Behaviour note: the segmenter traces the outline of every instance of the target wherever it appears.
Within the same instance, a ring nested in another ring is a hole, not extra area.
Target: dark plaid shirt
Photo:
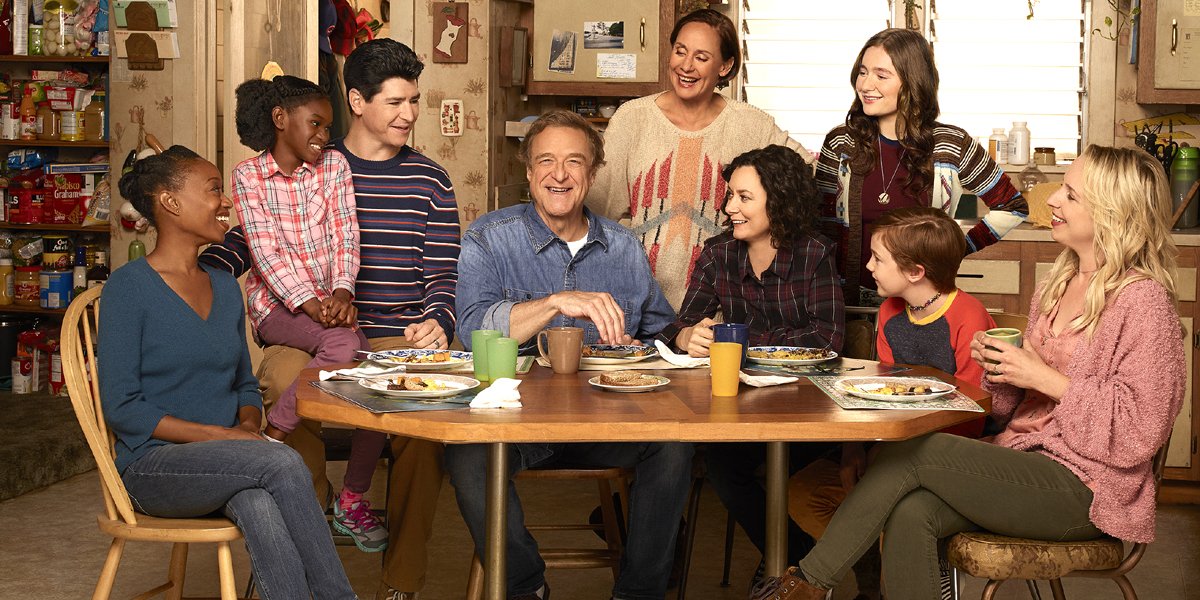
[[[722,233],[707,241],[696,262],[677,321],[663,331],[661,336],[672,342],[679,331],[719,312],[727,323],[748,324],[750,345],[782,345],[823,348],[841,352],[844,333],[844,305],[840,282],[834,266],[833,245],[824,238],[804,235],[790,245],[778,249],[774,261],[762,274],[761,280],[754,274],[750,264],[747,244],[733,238],[730,233]]]

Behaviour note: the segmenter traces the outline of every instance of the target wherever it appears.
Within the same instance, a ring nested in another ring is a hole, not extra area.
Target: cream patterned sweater
[[[773,118],[762,110],[745,103],[727,99],[727,105],[714,121],[702,130],[691,132],[681,130],[671,123],[655,103],[659,93],[626,102],[614,114],[604,135],[606,165],[601,168],[588,196],[588,206],[600,214],[628,225],[644,245],[655,277],[672,307],[677,311],[682,303],[693,266],[705,240],[723,231],[721,209],[725,199],[726,185],[721,176],[722,168],[743,152],[773,144],[785,145],[794,149],[809,163],[811,158],[804,148],[776,125]]]

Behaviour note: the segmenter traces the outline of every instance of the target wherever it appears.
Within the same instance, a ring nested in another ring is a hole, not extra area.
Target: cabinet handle
[[[1172,18],[1171,27],[1171,44],[1170,49],[1172,56],[1176,55],[1177,46],[1178,38],[1178,33],[1177,20]]]
[[[641,49],[644,52],[646,48],[645,32],[646,26],[646,22],[645,18],[641,18],[639,34],[639,37]]]

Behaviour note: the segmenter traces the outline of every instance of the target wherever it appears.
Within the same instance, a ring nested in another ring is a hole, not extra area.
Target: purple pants
[[[290,346],[311,354],[314,358],[305,366],[312,368],[353,361],[357,350],[370,351],[371,347],[362,330],[352,330],[346,327],[324,328],[303,312],[292,313],[283,306],[272,311],[257,327],[258,338],[265,344]],[[361,429],[354,432],[344,485],[353,492],[362,493],[369,489],[372,476],[377,462],[387,441],[386,434]],[[293,382],[283,393],[267,417],[268,422],[279,430],[290,433],[299,425],[300,419],[296,411],[296,396],[297,382]]]

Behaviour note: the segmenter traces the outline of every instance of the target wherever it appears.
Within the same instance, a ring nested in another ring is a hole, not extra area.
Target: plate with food
[[[662,376],[647,374],[636,371],[609,371],[588,380],[591,385],[607,391],[620,392],[644,392],[660,388],[670,383],[670,379]]]
[[[838,353],[828,349],[785,346],[753,346],[748,349],[747,358],[750,362],[771,365],[794,366],[812,365],[838,358]]]
[[[402,349],[374,352],[358,351],[369,360],[387,365],[400,364],[405,365],[409,371],[425,371],[451,369],[472,361],[472,353],[462,351],[423,349]]]
[[[656,357],[660,354],[654,346],[624,345],[584,344],[580,364],[589,365],[600,365],[633,363]]]
[[[903,377],[848,377],[836,380],[835,385],[840,391],[869,400],[888,402],[915,402],[934,399],[954,391],[956,386],[937,380]]]
[[[358,380],[359,385],[377,393],[397,398],[420,399],[440,398],[452,396],[472,390],[480,385],[480,381],[470,377],[449,375],[398,375],[394,376]]]

